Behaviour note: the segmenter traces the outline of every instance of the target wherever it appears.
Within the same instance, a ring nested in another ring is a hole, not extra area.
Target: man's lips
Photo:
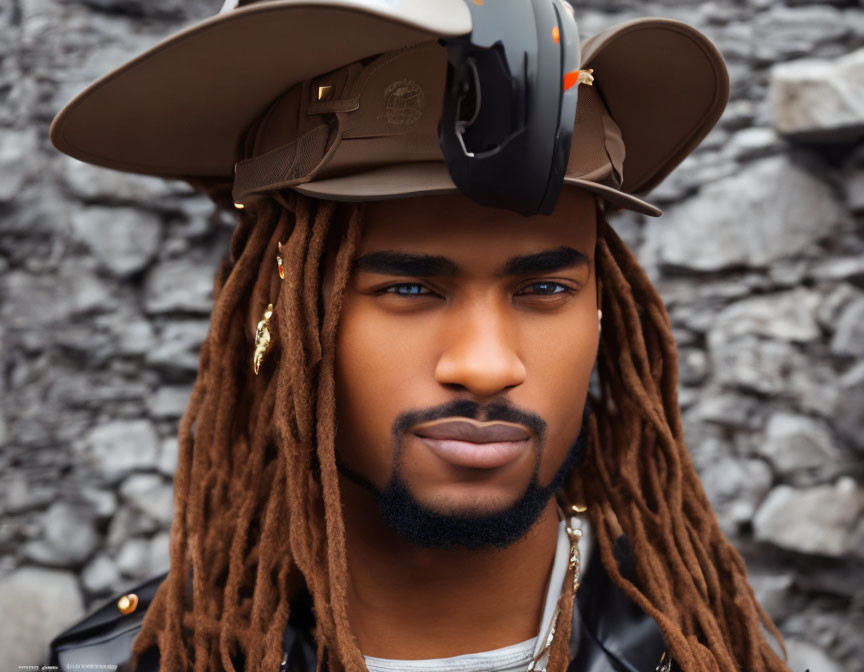
[[[529,446],[531,434],[524,426],[510,423],[482,423],[466,420],[446,420],[427,423],[416,426],[413,431],[416,436],[443,460],[457,466],[486,469],[501,467],[515,460]]]

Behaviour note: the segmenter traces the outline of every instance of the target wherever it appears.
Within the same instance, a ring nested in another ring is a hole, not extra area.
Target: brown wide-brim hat
[[[261,0],[233,9],[228,1],[221,12],[168,38],[94,82],[62,109],[51,125],[50,138],[59,150],[85,162],[124,171],[194,181],[223,180],[233,184],[233,199],[241,204],[266,191],[288,188],[323,199],[362,201],[456,192],[438,143],[437,130],[444,90],[447,55],[437,39],[470,33],[471,15],[463,0],[312,0]],[[728,73],[720,53],[702,33],[685,23],[651,17],[623,23],[584,41],[580,69],[593,71],[593,86],[580,85],[578,110],[565,182],[598,194],[613,205],[657,216],[661,210],[637,197],[659,184],[698,144],[717,122],[729,97]]]

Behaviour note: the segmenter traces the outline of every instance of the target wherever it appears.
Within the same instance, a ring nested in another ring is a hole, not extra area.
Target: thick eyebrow
[[[440,255],[419,254],[395,251],[377,251],[362,255],[353,261],[353,271],[415,277],[456,276],[460,271],[458,265],[448,258]],[[507,260],[500,271],[496,273],[496,277],[550,272],[589,265],[588,257],[572,247],[562,246],[560,247],[524,255],[515,256]]]

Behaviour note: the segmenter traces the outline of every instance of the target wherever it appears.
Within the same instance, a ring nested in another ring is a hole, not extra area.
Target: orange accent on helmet
[[[577,70],[565,74],[563,80],[563,90],[567,90],[576,84],[578,81],[581,70]]]

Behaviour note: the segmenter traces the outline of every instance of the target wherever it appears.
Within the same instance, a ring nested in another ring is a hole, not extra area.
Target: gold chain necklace
[[[582,535],[581,529],[571,527],[568,523],[566,530],[570,545],[567,573],[572,575],[571,587],[574,607],[575,609],[575,595],[581,580],[580,574],[581,570],[580,554],[578,543]],[[546,672],[546,668],[537,668],[538,663],[545,655],[549,653],[557,630],[557,622],[560,615],[562,602],[566,594],[562,591],[552,617],[550,627],[543,645],[533,658],[528,668],[528,672]],[[567,510],[574,514],[581,514],[587,512],[587,507],[576,505],[567,505]]]

